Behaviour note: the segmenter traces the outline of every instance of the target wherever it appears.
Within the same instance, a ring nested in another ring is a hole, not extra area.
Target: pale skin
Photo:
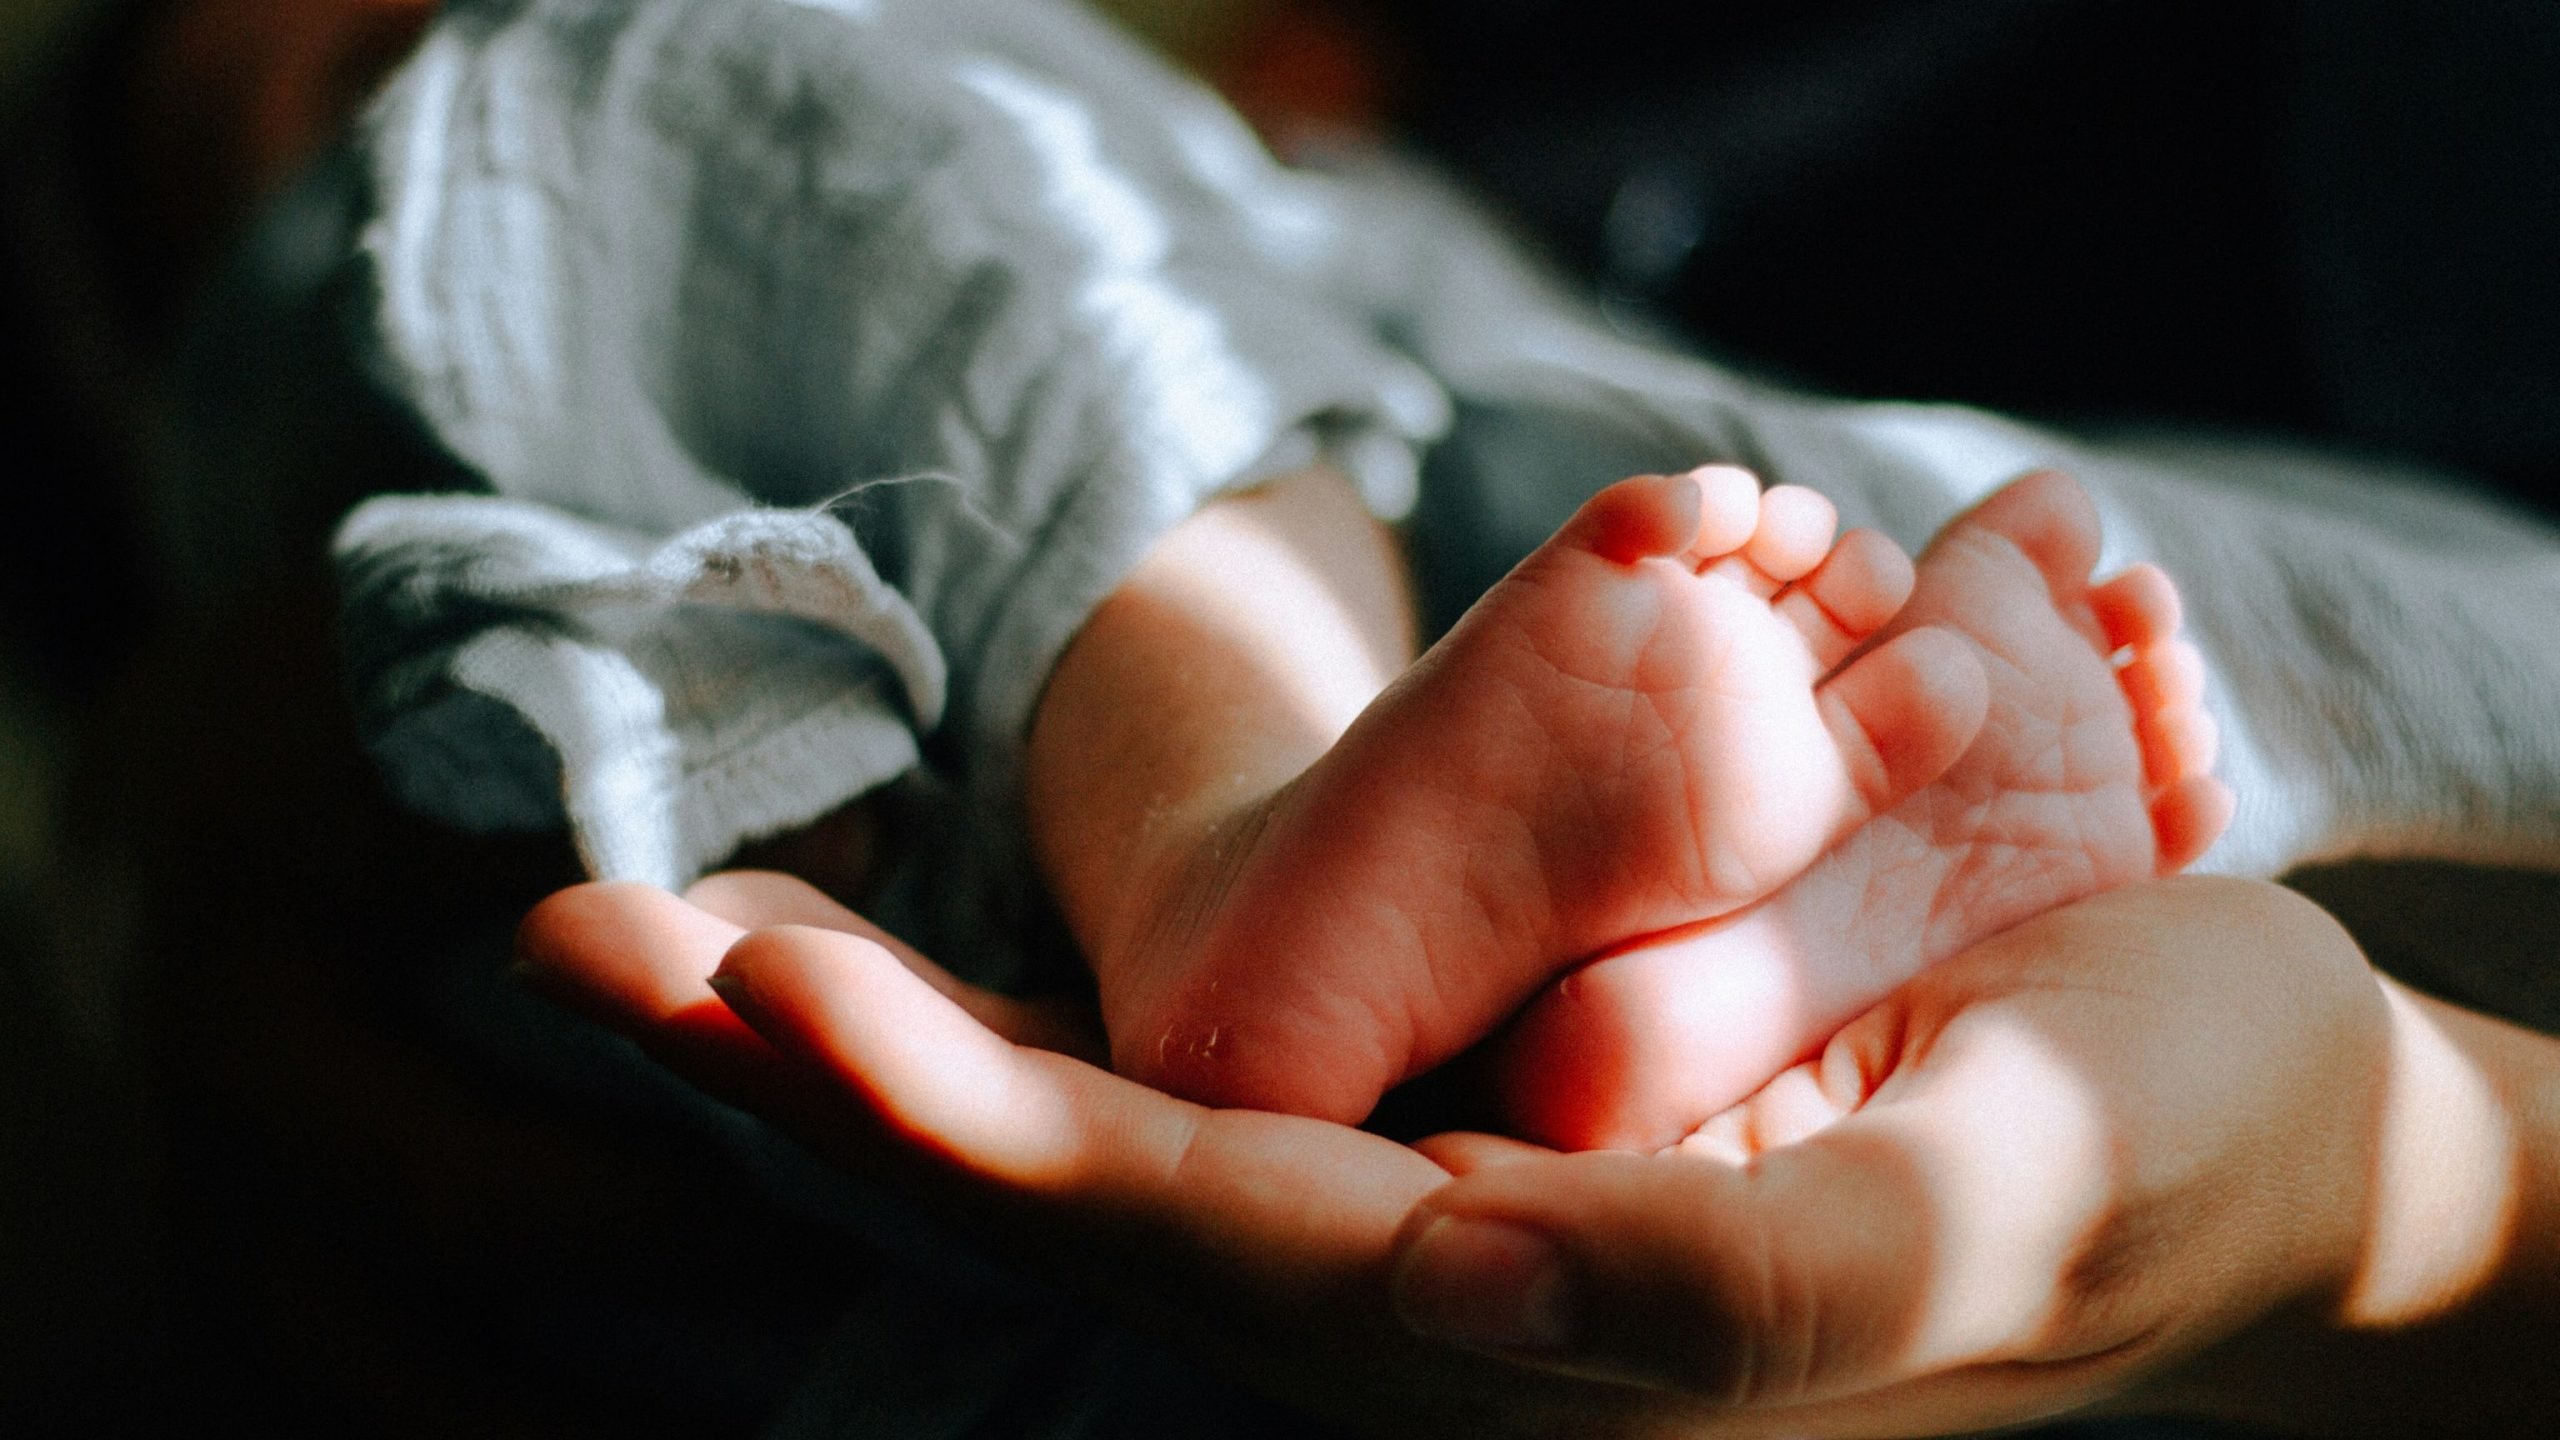
[[[1520,1133],[1573,1148],[1654,1148],[1677,1140],[1915,972],[2023,919],[2078,898],[2182,868],[2216,837],[2230,813],[2231,796],[2208,772],[2215,740],[2202,706],[2203,660],[2177,633],[2177,596],[2157,572],[2140,567],[2102,586],[2088,583],[2100,536],[2095,512],[2075,484],[2047,473],[2015,482],[1953,522],[1921,557],[1919,586],[1893,626],[1935,625],[1970,639],[1989,676],[1990,711],[1977,742],[1920,794],[1863,825],[1765,903],[1743,914],[1620,947],[1539,996],[1506,1042],[1507,1118]],[[2121,647],[2136,657],[2119,669],[2097,658]]]
[[[1714,466],[1684,476],[1637,477],[1601,493],[1416,664],[1394,545],[1338,476],[1315,470],[1209,507],[1166,539],[1092,618],[1055,671],[1030,733],[1027,797],[1034,840],[1064,911],[1093,964],[1117,1068],[1192,1099],[1358,1121],[1389,1086],[1445,1062],[1575,964],[1610,956],[1537,1006],[1506,1052],[1515,1123],[1540,1138],[1578,1146],[1669,1144],[1920,966],[2040,909],[2187,864],[2226,817],[2192,649],[2176,638],[2175,592],[2147,566],[2095,586],[2096,519],[2069,481],[2035,476],[1953,530],[1922,564],[1915,607],[1911,563],[1872,532],[1835,538],[1831,507],[1813,493]],[[1758,905],[1829,850],[1814,900]],[[1637,1061],[1668,1047],[1689,1057],[1678,1068]]]
[[[2409,992],[2376,973],[2324,914],[2275,887],[2209,879],[2137,884],[2031,920],[1926,970],[1687,1145],[1656,1154],[1560,1153],[1488,1136],[1446,1135],[1411,1148],[1325,1121],[1204,1108],[1141,1086],[1051,1046],[1098,1054],[1098,1039],[1062,1013],[971,990],[797,881],[766,874],[706,880],[687,901],[637,886],[588,886],[556,896],[527,920],[520,951],[531,977],[720,1093],[780,1121],[852,1171],[904,1187],[981,1242],[1292,1401],[1382,1436],[1843,1436],[1957,1433],[2063,1413],[2176,1411],[2320,1434],[2546,1434],[2560,1391],[2547,1340],[2560,1320],[2560,1043]]]

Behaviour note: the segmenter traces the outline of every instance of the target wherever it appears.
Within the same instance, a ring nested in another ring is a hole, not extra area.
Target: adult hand
[[[685,901],[639,885],[588,885],[552,897],[526,920],[519,947],[529,979],[630,1036],[705,1089],[775,1120],[850,1172],[901,1187],[971,1240],[1204,1356],[1270,1393],[1375,1434],[1469,1436],[1641,1436],[1693,1434],[1708,1408],[1680,1395],[1535,1371],[1414,1336],[1385,1302],[1393,1242],[1408,1214],[1449,1175],[1416,1151],[1361,1131],[1296,1117],[1204,1109],[1110,1075],[1079,1057],[1100,1055],[1098,1036],[1062,1009],[1029,1006],[969,988],[812,889],[781,876],[740,874],[706,880]]]
[[[2085,1408],[2196,1411],[2303,1431],[2393,1426],[2545,1434],[2551,1422],[2553,1042],[2413,995],[2377,975],[2326,915],[2284,890],[2229,881],[2181,880],[2129,889],[2047,915],[1920,976],[1794,1069],[1669,1153],[1559,1155],[1491,1137],[1444,1137],[1423,1147],[1458,1174],[1407,1221],[1395,1281],[1396,1301],[1419,1328],[1553,1372],[1667,1387],[1714,1400],[1737,1431],[1814,1436],[1972,1431]]]
[[[1414,1151],[1357,1131],[1288,1117],[1201,1110],[1009,1036],[1077,1046],[1056,1019],[967,990],[791,881],[750,876],[713,882],[700,909],[632,887],[590,887],[554,898],[527,923],[524,952],[535,971],[693,1076],[779,1119],[850,1168],[908,1186],[978,1240],[1187,1344],[1272,1392],[1377,1433],[1501,1435],[1868,1435],[1959,1431],[2092,1406],[2201,1409],[2290,1422],[2355,1418],[2357,1385],[2441,1401],[2517,1392],[2405,1385],[2406,1347],[2356,1345],[2357,1336],[2532,1336],[2497,1315],[2548,1315],[2547,1285],[2514,1282],[2523,1236],[2548,1236],[2516,1196],[2550,1188],[2546,1145],[2515,1145],[2515,1077],[2550,1073],[2550,1044],[2394,991],[2317,910],[2271,887],[2189,879],[2121,892],[2035,921],[1923,976],[1685,1147],[1659,1155],[1559,1155],[1488,1136],[1443,1136]],[[2536,1415],[2529,1389],[2505,1418]],[[2484,1332],[2441,1317],[2492,1316]]]

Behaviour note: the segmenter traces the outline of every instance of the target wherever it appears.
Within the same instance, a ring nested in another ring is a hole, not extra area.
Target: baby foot
[[[1477,605],[1299,779],[1158,877],[1146,932],[1093,956],[1106,1025],[1121,1072],[1201,1101],[1359,1121],[1388,1088],[1467,1047],[1565,966],[1627,939],[1735,911],[1766,896],[1852,830],[1940,774],[1970,743],[1985,707],[1979,664],[1959,638],[1915,627],[1823,679],[1896,613],[1911,587],[1910,561],[1886,539],[1863,531],[1832,542],[1833,510],[1808,490],[1761,491],[1747,472],[1717,466],[1687,475],[1639,477],[1604,490]]]
[[[1536,998],[1503,1043],[1498,1065],[1506,1113],[1524,1136],[1571,1148],[1658,1148],[1742,1098],[1921,968],[2050,908],[2192,863],[2218,835],[2232,813],[2230,793],[2208,775],[2216,738],[2202,706],[2203,664],[2195,647],[2178,638],[2178,597],[2161,571],[2141,565],[2099,585],[2089,579],[2100,546],[2097,511],[2075,481],[2048,471],[2018,480],[1949,525],[1919,561],[1916,591],[1894,624],[1960,631],[1980,647],[1991,683],[1991,715],[1971,749],[1942,776],[1844,841],[1769,901],[1746,913],[1638,942],[1578,970]]]

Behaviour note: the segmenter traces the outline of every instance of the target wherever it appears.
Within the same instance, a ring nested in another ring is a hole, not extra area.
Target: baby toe
[[[1933,546],[1967,543],[1988,536],[2007,542],[2034,564],[2057,596],[2082,590],[2099,552],[2101,528],[2097,507],[2077,481],[2062,472],[2042,469],[2010,482],[1948,525]]]
[[[2155,798],[2149,807],[2157,845],[2158,873],[2165,875],[2179,872],[2201,859],[2228,826],[2236,810],[2236,797],[2229,787],[2209,774],[2188,776]]]
[[[1550,548],[1585,551],[1621,565],[1684,552],[1696,541],[1703,523],[1701,489],[1690,476],[1639,475],[1614,483],[1586,501],[1550,542]]]
[[[2167,790],[2190,778],[2210,773],[2218,748],[2218,727],[2210,714],[2198,705],[2174,707],[2136,720],[2143,754],[2146,783],[2156,789]]]
[[[1816,700],[1854,798],[1838,818],[1834,840],[1939,777],[1960,758],[1984,726],[1990,707],[1990,684],[1974,646],[1951,631],[1926,627],[1909,631],[1863,655],[1821,684]]]
[[[2120,685],[2136,716],[2148,716],[2175,708],[2200,704],[2206,684],[2206,670],[2201,650],[2190,641],[2175,639],[2139,650],[2117,673]]]
[[[1754,536],[1761,523],[1761,486],[1757,477],[1748,470],[1727,463],[1702,466],[1683,477],[1695,486],[1702,518],[1687,554],[1693,570],[1742,549]]]
[[[2151,647],[2176,634],[2182,625],[2182,606],[2175,586],[2165,572],[2148,563],[2135,565],[2090,590],[2090,607],[2111,649]]]
[[[1742,552],[1751,566],[1772,582],[1782,585],[1802,578],[1816,568],[1831,551],[1837,524],[1837,510],[1827,498],[1801,486],[1775,486],[1760,497],[1758,528]]]
[[[1803,635],[1819,669],[1828,671],[1897,614],[1913,589],[1914,571],[1908,555],[1879,532],[1861,529],[1845,535],[1816,569],[1782,593],[1775,607]]]

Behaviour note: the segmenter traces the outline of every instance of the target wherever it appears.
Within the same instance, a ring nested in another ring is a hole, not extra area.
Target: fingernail
[[[1427,1227],[1404,1257],[1394,1278],[1393,1296],[1400,1317],[1416,1333],[1453,1344],[1487,1350],[1561,1350],[1572,1335],[1572,1288],[1560,1249],[1540,1232],[1508,1223],[1443,1216]]]

